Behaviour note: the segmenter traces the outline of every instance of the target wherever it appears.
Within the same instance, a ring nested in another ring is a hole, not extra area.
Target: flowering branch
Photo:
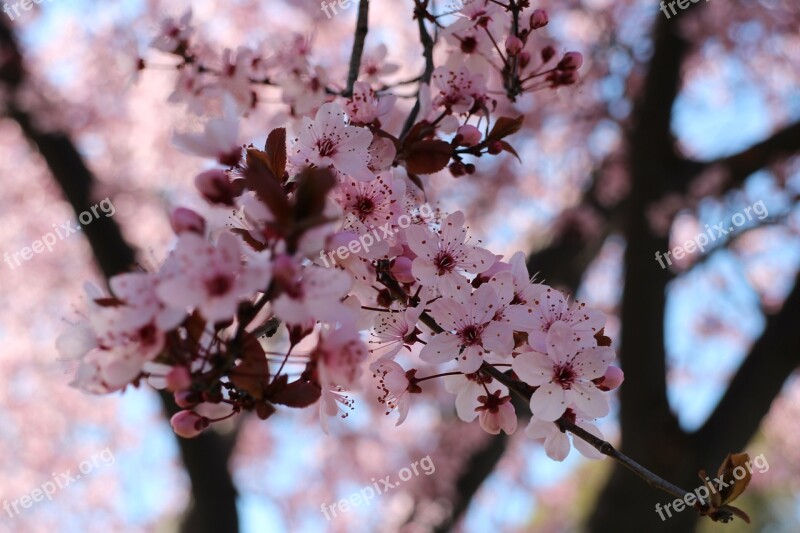
[[[568,431],[589,444],[599,452],[619,462],[654,487],[678,498],[683,498],[688,492],[657,475],[616,449],[608,442],[593,435],[563,416],[555,422],[562,431]],[[531,399],[531,392],[529,387],[495,368],[486,366],[484,370],[509,387],[511,391],[527,402]]]

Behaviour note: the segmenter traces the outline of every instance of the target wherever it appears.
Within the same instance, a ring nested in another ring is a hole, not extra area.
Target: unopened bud
[[[171,418],[170,422],[173,429],[176,434],[184,438],[193,438],[197,436],[205,430],[209,426],[210,422],[208,418],[203,417],[192,411],[185,410],[177,413]]]
[[[455,161],[449,165],[449,169],[451,173],[454,177],[462,177],[465,173],[464,164],[458,161]]]
[[[610,365],[604,375],[600,378],[593,380],[598,389],[602,391],[609,391],[617,388],[624,382],[624,373],[620,368]]]
[[[541,58],[544,63],[548,62],[556,55],[556,50],[551,46],[547,46],[541,50]]]
[[[459,127],[456,134],[461,136],[460,144],[464,146],[473,146],[481,142],[482,135],[479,129],[472,125],[466,124]]]
[[[582,54],[578,52],[567,52],[557,66],[557,69],[567,71],[572,70],[576,70],[582,66],[583,60]]]
[[[189,388],[192,383],[191,375],[188,369],[184,366],[176,366],[166,375],[166,381],[167,389],[173,392],[181,391]]]
[[[200,403],[201,397],[199,393],[194,391],[186,390],[174,392],[174,399],[177,405],[182,408],[187,409],[195,406]]]
[[[191,209],[180,207],[173,210],[170,216],[170,223],[172,228],[176,235],[186,232],[196,233],[202,235],[205,233],[206,223],[205,219],[200,215]]]
[[[532,30],[538,29],[547,25],[549,21],[549,17],[546,11],[542,9],[536,9],[531,15],[529,21],[529,25]]]
[[[517,57],[519,68],[523,71],[530,63],[531,55],[529,51],[523,50]]]
[[[509,35],[505,43],[506,52],[511,56],[516,56],[522,49],[524,45],[523,41],[515,35]]]
[[[234,206],[235,190],[227,173],[219,169],[212,169],[199,174],[195,179],[195,186],[209,203]]]

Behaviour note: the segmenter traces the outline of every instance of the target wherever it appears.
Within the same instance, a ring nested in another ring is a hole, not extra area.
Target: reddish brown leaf
[[[269,398],[272,402],[290,407],[301,408],[307,407],[315,403],[321,397],[321,390],[318,386],[308,381],[302,380],[297,380],[287,385],[273,393]]]
[[[508,142],[500,140],[499,142],[502,147],[504,151],[508,152],[515,156],[520,162],[522,162],[520,157],[516,151]]]
[[[286,132],[285,128],[276,128],[268,136],[265,148],[268,157],[269,167],[274,176],[281,182],[285,181],[284,179],[286,171],[287,158],[286,139]]]
[[[269,370],[266,355],[257,338],[252,335],[247,334],[244,339],[241,357],[238,363],[230,373],[231,382],[239,388],[247,392],[256,399],[262,399],[265,388],[269,381]]]
[[[453,147],[447,142],[440,140],[423,140],[414,143],[406,150],[405,159],[408,172],[414,174],[431,174],[439,171],[445,168],[449,162],[453,152]]]
[[[524,116],[520,116],[516,118],[504,117],[498,118],[494,126],[488,135],[487,140],[492,141],[500,140],[519,131],[521,128],[524,120]]]
[[[280,225],[288,222],[291,212],[291,208],[284,192],[278,180],[269,168],[269,161],[265,153],[250,147],[247,151],[246,164],[243,174],[249,188],[254,191],[260,200],[265,203]]]

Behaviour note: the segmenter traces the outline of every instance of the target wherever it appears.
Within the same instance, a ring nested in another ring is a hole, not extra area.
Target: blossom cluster
[[[311,41],[300,37],[268,58],[252,49],[226,50],[219,59],[195,41],[190,13],[165,21],[152,47],[177,59],[177,87],[170,99],[202,111],[210,99],[219,99],[224,112],[206,123],[203,132],[176,134],[175,144],[184,151],[215,161],[216,166],[197,175],[194,184],[210,210],[228,210],[231,222],[222,227],[195,210],[179,207],[170,214],[176,243],[157,270],[126,273],[110,279],[109,293],[87,286],[88,308],[84,316],[56,341],[61,355],[78,365],[73,385],[90,393],[111,393],[142,382],[172,391],[181,411],[172,418],[173,429],[184,438],[196,436],[212,424],[249,410],[266,420],[280,407],[317,407],[326,432],[331,417],[345,417],[355,402],[349,393],[370,382],[378,389],[378,402],[405,421],[414,395],[439,377],[454,396],[455,410],[462,421],[478,421],[488,433],[514,433],[517,423],[511,388],[529,393],[532,416],[526,434],[544,442],[548,455],[562,461],[571,445],[557,423],[562,417],[599,436],[592,421],[609,414],[609,394],[623,379],[604,331],[605,315],[530,278],[521,251],[505,261],[470,237],[463,212],[420,212],[429,200],[418,177],[448,168],[455,177],[477,172],[464,158],[516,153],[506,139],[521,127],[522,117],[493,117],[495,101],[487,84],[491,68],[502,78],[509,100],[529,89],[574,84],[582,59],[572,51],[547,70],[555,52],[545,47],[535,69],[528,44],[534,31],[548,24],[546,12],[485,0],[465,2],[443,33],[451,59],[430,72],[430,83],[418,83],[418,104],[401,132],[385,130],[382,122],[398,103],[384,77],[397,70],[385,61],[386,47],[364,57],[352,86],[336,85],[324,68],[311,62]],[[239,143],[239,116],[259,103],[257,86],[278,87],[292,118],[286,127],[269,132],[264,149]],[[377,230],[392,227],[374,246],[357,249],[333,266],[319,262],[327,253]],[[281,344],[263,339],[284,339],[285,349],[270,352],[263,347]],[[576,441],[576,448],[587,456],[597,456],[589,445]]]

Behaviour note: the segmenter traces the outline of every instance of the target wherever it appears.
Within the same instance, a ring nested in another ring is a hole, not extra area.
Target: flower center
[[[471,346],[479,343],[481,338],[482,328],[476,325],[469,325],[460,331],[460,336],[465,346]]]
[[[456,262],[453,256],[448,252],[440,252],[434,259],[433,263],[437,267],[438,275],[440,275],[451,272],[453,271],[456,265]]]
[[[205,282],[206,288],[210,296],[221,296],[227,294],[232,287],[233,283],[231,277],[220,274]]]
[[[336,152],[336,145],[330,138],[321,139],[317,142],[317,146],[320,156],[325,157],[333,156]]]
[[[358,212],[360,221],[362,221],[375,210],[375,205],[374,201],[370,198],[365,196],[359,196],[356,200],[356,208]]]
[[[570,389],[575,380],[576,376],[571,364],[566,364],[562,365],[557,365],[554,369],[554,379],[560,386],[566,390]]]
[[[470,54],[475,52],[477,48],[478,43],[475,37],[470,36],[462,39],[461,42],[461,50],[463,53]]]

